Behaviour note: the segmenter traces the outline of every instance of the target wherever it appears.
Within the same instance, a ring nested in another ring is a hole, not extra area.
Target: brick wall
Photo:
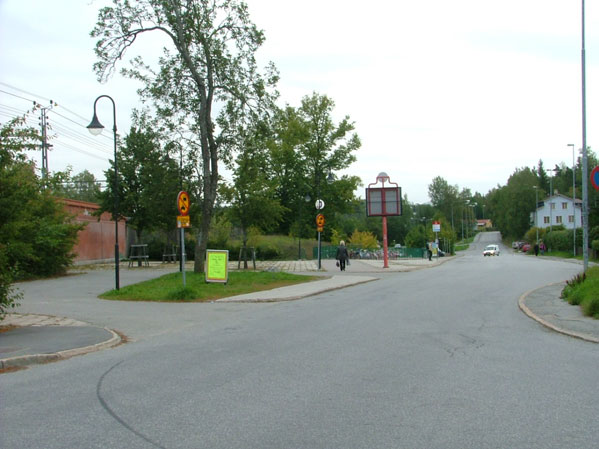
[[[78,241],[74,249],[76,256],[73,263],[78,264],[94,262],[107,262],[114,261],[115,229],[115,223],[111,219],[111,214],[106,212],[102,213],[100,219],[92,214],[99,209],[99,204],[75,200],[63,199],[65,207],[69,213],[75,215],[75,221],[86,223],[86,227],[78,235]],[[126,224],[124,220],[119,220],[119,251],[122,257],[126,250],[125,244],[126,238]]]

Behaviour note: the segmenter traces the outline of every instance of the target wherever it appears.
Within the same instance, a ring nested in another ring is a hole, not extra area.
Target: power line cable
[[[9,88],[28,95],[43,99],[43,100],[48,102],[53,101],[40,95],[32,93],[0,81],[0,84]],[[11,94],[12,95],[16,96],[17,95]],[[33,100],[28,100],[31,101],[35,101]],[[21,97],[19,98],[23,98],[25,97]],[[9,92],[4,92],[7,93]]]

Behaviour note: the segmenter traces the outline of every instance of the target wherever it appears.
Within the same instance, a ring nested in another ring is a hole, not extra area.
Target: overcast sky
[[[299,106],[302,97],[316,91],[335,100],[335,119],[349,114],[363,143],[355,162],[345,173],[359,176],[366,187],[383,170],[400,186],[411,202],[428,202],[428,186],[434,177],[441,176],[451,184],[484,194],[497,185],[504,185],[517,167],[534,166],[543,158],[546,169],[560,163],[573,164],[570,143],[582,147],[581,94],[581,0],[460,0],[396,1],[306,0],[297,3],[278,0],[248,0],[252,20],[266,33],[266,42],[259,52],[260,61],[273,61],[280,72],[281,105]],[[105,136],[92,138],[85,129],[93,112],[93,100],[103,93],[116,99],[118,132],[125,134],[129,131],[131,110],[140,106],[136,93],[139,84],[117,75],[106,84],[99,84],[92,70],[94,41],[88,36],[103,0],[64,0],[50,1],[0,0],[0,122],[28,109],[33,99],[47,107],[51,98],[59,105],[47,114],[55,136],[49,158],[49,170],[63,170],[70,163],[75,174],[87,168],[101,180],[112,154],[112,113],[110,101],[100,101],[98,115],[106,127]],[[599,129],[599,4],[586,1],[587,105],[587,144],[594,148]],[[142,45],[161,45],[158,36]]]

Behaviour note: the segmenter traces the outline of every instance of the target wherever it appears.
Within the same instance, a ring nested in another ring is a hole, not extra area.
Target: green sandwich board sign
[[[206,277],[206,282],[216,282],[227,283],[228,279],[228,262],[229,250],[212,250],[208,249],[206,253],[206,261],[205,265]]]

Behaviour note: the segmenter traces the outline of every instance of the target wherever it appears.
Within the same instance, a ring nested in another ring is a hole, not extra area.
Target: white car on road
[[[493,244],[491,245],[487,245],[484,250],[483,252],[483,256],[495,256],[495,255],[499,256],[500,252],[499,247],[498,245]]]

